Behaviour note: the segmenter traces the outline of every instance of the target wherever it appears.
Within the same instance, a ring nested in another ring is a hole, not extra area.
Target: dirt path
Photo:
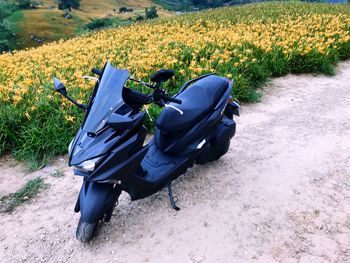
[[[336,77],[312,76],[288,76],[274,80],[266,89],[262,102],[255,105],[245,105],[238,121],[238,129],[228,154],[217,162],[202,166],[196,166],[174,184],[174,190],[179,199],[180,212],[175,212],[170,208],[166,192],[162,192],[147,199],[131,203],[126,195],[122,196],[111,222],[103,224],[96,239],[91,244],[83,246],[76,241],[74,232],[79,217],[73,211],[74,202],[79,190],[81,178],[73,177],[62,159],[38,172],[24,175],[23,166],[14,164],[8,159],[0,161],[0,196],[12,192],[27,180],[42,175],[51,186],[29,203],[19,207],[12,215],[0,214],[0,262],[208,262],[250,262],[255,260],[261,262],[350,262],[350,61],[340,63]],[[49,175],[56,169],[64,171],[66,176],[56,178]]]

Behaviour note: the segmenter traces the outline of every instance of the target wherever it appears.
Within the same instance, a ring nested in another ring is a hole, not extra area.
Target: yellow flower
[[[18,95],[14,95],[13,98],[13,103],[16,105],[22,98],[22,97]]]
[[[74,122],[75,117],[68,115],[64,117],[66,118],[65,119],[69,122]]]
[[[26,111],[25,115],[28,120],[32,119],[31,118],[30,114],[27,112]]]

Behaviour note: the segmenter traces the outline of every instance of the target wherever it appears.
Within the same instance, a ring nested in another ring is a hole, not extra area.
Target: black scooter
[[[115,206],[122,191],[126,191],[130,196],[132,201],[150,196],[163,188],[167,186],[172,208],[179,210],[172,193],[171,183],[195,163],[200,164],[216,160],[228,151],[230,140],[235,134],[236,125],[233,119],[233,115],[239,116],[239,105],[231,99],[230,94],[234,81],[212,74],[208,74],[186,82],[174,97],[169,96],[160,86],[175,74],[170,70],[160,70],[151,77],[152,84],[132,78],[127,70],[117,69],[107,62],[102,71],[94,68],[92,71],[98,78],[86,76],[96,80],[96,85],[88,105],[80,104],[68,95],[64,85],[58,79],[54,78],[54,89],[78,107],[86,111],[85,117],[81,127],[69,146],[69,165],[74,167],[74,174],[83,177],[83,183],[74,210],[81,213],[81,217],[77,227],[76,234],[77,239],[84,243],[91,241],[100,220],[110,221]],[[142,125],[147,112],[141,111],[143,105],[154,103],[165,108],[156,121],[154,137],[148,144],[144,145],[147,129]],[[154,90],[149,96],[138,91],[125,87],[126,81],[133,81]]]

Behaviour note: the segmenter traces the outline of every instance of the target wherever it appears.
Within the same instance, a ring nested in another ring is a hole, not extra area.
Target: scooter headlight
[[[91,172],[95,170],[96,166],[97,163],[101,160],[102,156],[98,157],[97,157],[93,159],[87,160],[83,162],[76,166],[79,169],[84,171]]]

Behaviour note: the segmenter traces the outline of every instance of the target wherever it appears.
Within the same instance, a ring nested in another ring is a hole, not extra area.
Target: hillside
[[[57,7],[52,0],[43,0],[38,8],[26,10],[19,10],[15,12],[7,19],[17,35],[17,48],[21,48],[39,46],[45,43],[65,38],[70,38],[75,36],[83,30],[84,25],[97,18],[110,17],[118,18],[122,20],[130,19],[135,19],[138,15],[145,16],[145,8],[155,5],[149,0],[144,1],[138,0],[110,0],[102,1],[82,0],[79,10],[72,10],[73,19],[65,19],[62,15],[62,11],[57,9]],[[167,17],[173,15],[173,13],[165,9],[160,5],[156,5],[158,10],[159,17]],[[134,12],[122,13],[118,13],[119,7],[126,7],[134,9]]]
[[[165,86],[171,94],[175,93],[183,82],[200,75],[211,72],[234,79],[235,83],[232,95],[241,102],[253,102],[260,99],[259,87],[271,77],[284,75],[290,73],[303,73],[307,72],[333,74],[335,62],[350,57],[350,5],[307,4],[303,3],[263,3],[204,11],[170,18],[166,18],[98,32],[66,41],[47,44],[35,49],[0,55],[0,136],[0,153],[12,152],[18,159],[31,160],[35,166],[52,155],[66,152],[66,148],[83,118],[84,114],[52,91],[52,77],[57,77],[67,84],[69,93],[81,102],[88,101],[93,85],[82,79],[82,75],[89,75],[92,67],[102,68],[105,62],[109,61],[116,67],[129,69],[133,76],[147,80],[150,75],[160,68],[170,68],[176,70],[175,78]],[[157,107],[152,106],[148,110],[155,118],[160,111]]]

